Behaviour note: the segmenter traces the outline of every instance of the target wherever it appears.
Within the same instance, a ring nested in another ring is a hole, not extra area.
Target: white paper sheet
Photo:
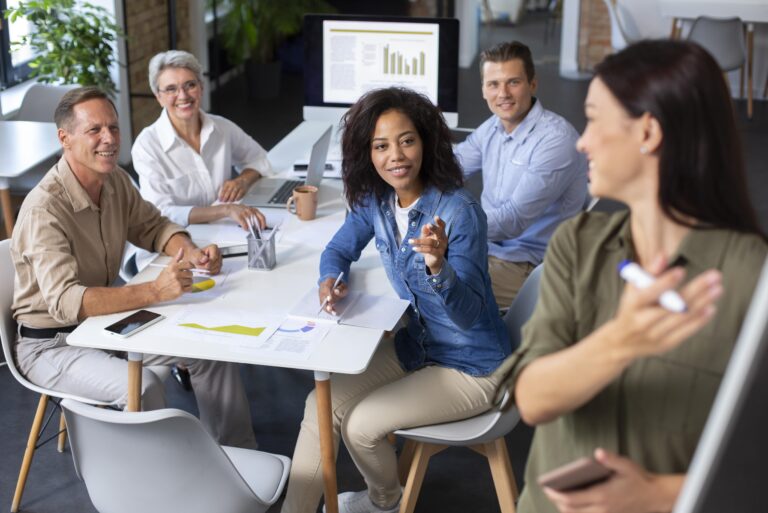
[[[338,315],[334,316],[324,311],[319,313],[320,303],[318,297],[318,287],[313,287],[299,300],[289,312],[289,317],[300,319],[307,319],[323,323],[333,324],[337,323],[354,326],[385,330],[392,330],[395,326],[409,305],[408,301],[393,297],[369,295],[358,291],[352,291],[341,301],[334,306]]]
[[[199,306],[185,309],[172,317],[166,325],[173,336],[207,343],[226,344],[232,346],[242,347],[252,350],[263,350],[269,345],[268,340],[279,327],[281,319],[277,317],[261,316],[250,311],[242,310],[207,308],[203,311]]]
[[[319,343],[323,340],[330,330],[331,326],[316,322],[296,319],[286,319],[272,335],[268,342],[271,344],[272,351],[277,352],[283,357],[287,357],[305,360],[308,359]]]

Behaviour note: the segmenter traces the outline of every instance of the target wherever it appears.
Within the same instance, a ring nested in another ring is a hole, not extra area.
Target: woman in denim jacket
[[[395,450],[385,437],[397,429],[447,422],[473,416],[489,409],[497,381],[489,376],[513,349],[492,293],[487,267],[486,218],[480,205],[462,189],[462,173],[453,155],[449,131],[438,109],[425,97],[407,89],[391,88],[372,91],[361,98],[344,117],[343,154],[343,176],[350,213],[323,253],[320,265],[320,301],[327,301],[327,309],[332,312],[336,302],[348,292],[344,281],[334,288],[334,281],[340,272],[349,277],[350,264],[358,259],[364,247],[374,238],[391,284],[400,297],[410,301],[407,326],[383,340],[365,373],[358,375],[333,375],[331,384],[335,441],[340,433],[369,489],[339,494],[339,512],[365,512],[398,511],[401,493]],[[315,512],[322,492],[315,395],[309,395],[293,461],[283,513]]]

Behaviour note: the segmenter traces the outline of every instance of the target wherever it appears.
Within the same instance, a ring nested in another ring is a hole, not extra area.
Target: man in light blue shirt
[[[576,150],[575,145],[578,135],[572,125],[562,117],[544,109],[540,100],[534,97],[537,85],[532,57],[529,48],[520,42],[514,41],[497,45],[481,53],[480,63],[483,95],[493,115],[456,148],[455,153],[467,177],[482,171],[483,187],[481,201],[488,220],[489,270],[495,297],[500,308],[508,308],[530,271],[542,261],[548,241],[559,223],[580,211],[587,197],[587,162]]]

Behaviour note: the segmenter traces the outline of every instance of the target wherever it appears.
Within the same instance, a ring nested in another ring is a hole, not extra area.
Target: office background
[[[585,123],[582,107],[589,81],[567,80],[560,76],[560,32],[546,11],[526,12],[515,25],[502,22],[481,25],[477,45],[482,48],[503,40],[518,39],[532,47],[539,81],[538,97],[547,108],[563,115],[581,132]],[[300,69],[284,65],[278,99],[256,99],[249,92],[246,77],[229,72],[210,96],[210,111],[225,116],[239,125],[266,148],[270,148],[302,120],[303,86]],[[303,412],[304,398],[313,385],[312,373],[261,367],[243,366],[242,370],[251,404],[254,426],[261,450],[291,455]],[[499,510],[491,477],[483,457],[467,450],[452,449],[434,457],[423,486],[417,511],[459,512],[464,511],[492,512]],[[23,512],[94,512],[84,485],[76,477],[69,452],[60,455],[50,443],[36,454],[24,496]],[[0,367],[0,455],[0,508],[9,507],[37,397],[14,381],[6,367]],[[768,168],[768,102],[756,100],[753,120],[746,120],[746,101],[739,100],[734,103],[744,144],[751,195],[764,229],[768,229]],[[459,125],[473,129],[490,115],[480,92],[476,57],[471,65],[459,71]],[[532,431],[521,424],[507,438],[515,474],[521,478]],[[360,490],[364,485],[353,464],[342,448],[338,465],[339,490]],[[194,397],[172,382],[167,382],[168,405],[196,413]],[[145,112],[143,124],[151,122],[160,110],[151,105],[155,99],[138,96],[130,100],[135,110],[129,130],[139,131],[137,112]],[[392,14],[402,14],[410,2],[392,2],[385,10]],[[166,32],[157,46],[148,50],[149,55],[167,48]],[[342,12],[352,12],[351,2],[334,2]],[[189,36],[179,32],[179,40]],[[269,511],[279,511],[279,503]]]

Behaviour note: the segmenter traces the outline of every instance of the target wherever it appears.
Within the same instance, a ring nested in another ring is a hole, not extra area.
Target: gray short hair
[[[159,53],[152,57],[149,63],[149,84],[152,91],[156,96],[158,93],[158,79],[161,72],[167,68],[184,68],[193,72],[200,83],[203,84],[203,74],[202,67],[194,55],[188,52],[179,50],[171,50]]]

